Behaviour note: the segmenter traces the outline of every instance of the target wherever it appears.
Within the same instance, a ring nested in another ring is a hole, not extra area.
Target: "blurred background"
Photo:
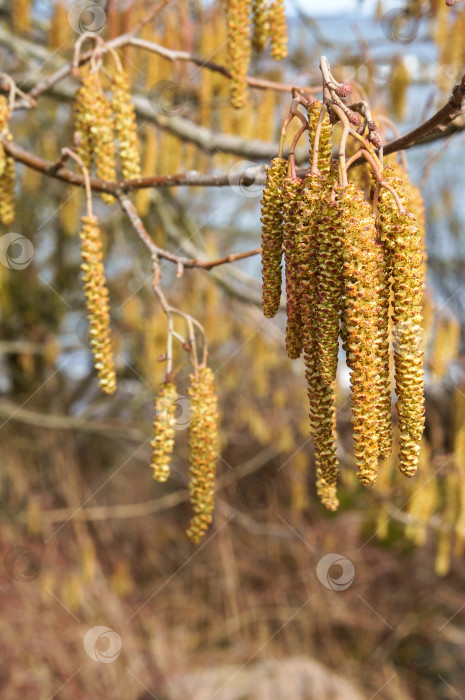
[[[109,207],[93,198],[103,232],[119,388],[113,397],[101,395],[92,364],[80,270],[79,227],[85,201],[81,190],[17,165],[17,221],[1,231],[0,419],[2,454],[0,485],[1,550],[0,690],[3,698],[160,700],[363,699],[459,699],[465,685],[464,649],[465,435],[465,390],[463,328],[465,322],[464,139],[461,120],[441,138],[406,152],[411,180],[420,187],[426,204],[428,281],[425,299],[426,427],[418,476],[409,482],[399,474],[396,456],[381,466],[378,484],[367,490],[356,481],[352,458],[348,376],[341,365],[337,391],[341,470],[338,513],[325,512],[314,493],[314,468],[303,363],[287,361],[284,346],[284,313],[269,321],[261,313],[260,259],[254,257],[207,271],[187,269],[179,279],[172,263],[162,262],[162,284],[169,302],[199,319],[206,329],[221,411],[221,450],[215,523],[200,546],[193,547],[184,536],[189,519],[187,426],[181,405],[178,417],[172,479],[164,485],[154,482],[150,470],[153,403],[157,386],[163,379],[167,321],[152,291],[151,260],[117,205]],[[248,74],[292,85],[319,85],[319,55],[327,55],[337,80],[356,81],[366,90],[375,115],[393,120],[385,129],[385,141],[425,120],[446,102],[465,69],[465,4],[446,7],[444,1],[315,2],[288,2],[289,57],[278,64],[268,54],[254,55]],[[242,111],[230,108],[228,79],[187,62],[172,62],[132,47],[118,51],[132,79],[145,175],[196,171],[226,174],[267,162],[276,154],[280,128],[289,108],[289,93],[253,89]],[[145,190],[131,196],[157,245],[188,257],[210,259],[259,246],[261,185],[216,188],[184,187]],[[128,0],[97,2],[0,1],[0,55],[3,68],[26,92],[71,59],[74,43],[87,23],[99,19],[101,37],[111,39],[134,26],[154,3]],[[171,0],[141,32],[143,38],[227,65],[225,2]],[[79,82],[68,77],[41,96],[35,109],[17,110],[9,123],[15,143],[52,162],[73,138],[72,101]],[[188,366],[176,375],[179,395],[187,396]]]

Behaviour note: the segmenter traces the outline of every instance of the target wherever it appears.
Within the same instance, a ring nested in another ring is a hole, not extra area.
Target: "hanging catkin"
[[[285,272],[286,278],[286,293],[287,297],[286,306],[287,315],[286,336],[286,350],[290,359],[296,359],[300,356],[302,349],[302,326],[300,300],[299,268],[296,230],[299,222],[301,212],[299,202],[302,191],[302,179],[287,177],[284,179],[283,192],[284,244],[284,251],[286,268]]]
[[[279,61],[287,57],[287,33],[285,9],[284,0],[273,0],[268,11],[269,28],[271,40],[271,52],[274,59]]]
[[[247,96],[247,84],[246,80],[251,50],[250,23],[251,0],[228,0],[228,9],[227,13],[228,29],[228,59],[231,75],[231,100],[233,107],[238,109],[244,106]]]
[[[151,466],[153,471],[153,478],[160,482],[165,482],[168,478],[170,474],[170,465],[174,444],[176,417],[176,401],[178,398],[176,387],[172,382],[165,382],[159,389],[155,404],[155,414],[153,426],[154,432],[154,437],[150,443],[153,450]]]
[[[322,178],[328,177],[331,169],[332,155],[332,143],[331,138],[332,134],[332,130],[328,114],[325,113],[322,119],[319,137],[319,141],[317,145],[318,152],[317,165],[318,170]],[[320,117],[320,113],[323,106],[320,101],[316,100],[309,105],[308,110],[309,138],[312,149],[310,155],[310,166],[312,166],[313,156],[313,152],[315,145],[317,125]]]
[[[387,460],[391,454],[392,446],[392,423],[391,406],[392,392],[390,366],[389,328],[390,319],[389,315],[390,303],[390,288],[386,250],[381,242],[376,247],[376,263],[378,271],[378,282],[376,292],[377,306],[376,310],[377,326],[376,346],[378,361],[378,373],[376,382],[378,390],[377,411],[378,452],[381,460]]]
[[[119,144],[119,153],[121,164],[121,168],[123,179],[135,179],[140,177],[141,171],[139,146],[135,110],[131,97],[129,81],[125,71],[121,70],[114,73],[112,77],[112,88],[113,96],[111,105],[114,116],[116,133]]]
[[[407,212],[400,212],[391,194],[386,188],[381,188],[378,206],[381,230],[384,235],[392,279],[396,394],[400,436],[400,469],[407,476],[413,476],[417,468],[419,451],[419,441],[424,429],[424,394],[422,332],[422,305],[424,277],[421,230],[413,216]],[[383,179],[394,188],[399,195],[402,203],[406,201],[400,178],[395,177],[392,166],[387,166],[383,172]]]
[[[15,189],[16,175],[14,159],[8,155],[0,141],[0,221],[7,226],[14,222],[15,215]],[[9,116],[9,106],[7,98],[3,95],[0,95],[0,139],[11,140],[12,136],[9,130],[8,122]]]
[[[352,183],[340,192],[343,211],[342,223],[344,246],[343,254],[344,264],[345,306],[348,358],[351,374],[351,400],[355,462],[358,469],[357,476],[364,485],[373,484],[376,479],[378,465],[377,412],[378,396],[377,378],[379,365],[379,348],[377,344],[377,309],[378,305],[377,292],[379,281],[377,266],[376,233],[374,218],[362,192],[357,190]]]
[[[111,343],[109,307],[109,297],[103,264],[102,246],[97,217],[93,216],[84,216],[82,220],[82,228],[80,232],[83,280],[90,331],[90,339],[94,360],[94,364],[97,371],[101,389],[108,394],[112,394],[116,389],[116,378]]]
[[[114,134],[113,115],[110,102],[102,90],[98,76],[95,72],[90,72],[82,80],[82,84],[76,94],[75,109],[75,128],[78,138],[78,144],[77,153],[89,171],[93,161],[96,165],[96,174],[99,179],[116,182],[116,168]],[[103,201],[108,204],[114,203],[114,196],[105,193],[101,195]]]
[[[187,531],[188,538],[194,543],[198,543],[211,522],[214,505],[214,484],[218,454],[218,420],[217,399],[213,371],[208,367],[203,366],[199,370],[197,376],[190,375],[191,384],[188,390],[191,403],[191,419],[189,427],[189,433],[190,467],[189,472],[190,480],[189,484],[190,500],[194,513]]]
[[[318,353],[317,286],[318,275],[316,250],[317,246],[317,222],[320,200],[323,193],[322,181],[319,175],[309,175],[304,182],[305,188],[300,205],[302,210],[301,217],[305,233],[297,237],[299,272],[299,289],[302,331],[302,340],[307,381],[311,424],[317,468],[317,492],[323,504],[330,509],[337,509],[334,484],[337,480],[339,468],[336,453],[335,418],[335,402],[334,383],[325,381],[321,377]]]
[[[262,301],[263,312],[266,317],[270,318],[276,315],[280,304],[282,280],[282,272],[281,263],[282,259],[283,231],[282,196],[282,188],[287,169],[287,162],[282,158],[274,158],[267,171],[266,180],[263,194],[261,216],[262,226]]]
[[[253,18],[253,36],[252,45],[255,51],[262,52],[266,47],[269,34],[269,28],[267,4],[267,0],[253,0],[252,8]]]

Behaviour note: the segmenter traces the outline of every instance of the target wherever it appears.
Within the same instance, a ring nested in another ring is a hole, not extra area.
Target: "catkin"
[[[253,34],[252,45],[255,51],[262,52],[266,47],[269,34],[269,28],[267,4],[267,0],[253,0],[252,8],[253,18]]]
[[[274,59],[279,61],[287,57],[287,33],[285,9],[284,0],[273,0],[269,8],[268,15],[271,40],[271,52]]]
[[[344,284],[342,270],[342,248],[343,244],[341,222],[342,212],[339,201],[333,201],[327,195],[323,199],[316,227],[317,247],[317,266],[318,272],[316,322],[318,330],[319,368],[321,378],[328,383],[334,382],[336,376],[339,342],[339,310]]]
[[[15,0],[12,4],[12,22],[15,33],[24,34],[30,29],[30,18],[31,0]]]
[[[332,160],[332,143],[331,138],[332,134],[332,130],[328,114],[326,112],[322,119],[319,137],[318,148],[317,168],[321,176],[324,178],[328,177],[330,173]],[[308,108],[309,138],[312,149],[310,156],[310,166],[312,166],[313,158],[313,150],[315,146],[317,125],[320,117],[320,113],[323,106],[320,101],[316,100],[310,104]]]
[[[385,241],[392,277],[393,303],[395,379],[397,399],[397,407],[400,435],[400,469],[407,476],[413,476],[418,466],[419,442],[424,430],[424,390],[422,334],[422,305],[424,276],[421,231],[414,217],[407,212],[401,213],[398,209],[391,194],[382,187],[379,199],[379,205],[381,228],[384,229]],[[391,166],[384,168],[383,177],[388,184],[395,185],[397,193],[402,193],[401,182],[393,176]],[[405,202],[406,196],[402,194],[401,201]]]
[[[166,382],[160,387],[155,404],[155,414],[153,426],[154,432],[154,437],[150,443],[153,450],[151,466],[153,471],[153,478],[160,482],[165,482],[168,478],[170,474],[170,465],[174,444],[176,417],[175,419],[176,407],[176,401],[178,397],[176,386],[171,382]]]
[[[82,80],[82,84],[76,94],[75,109],[75,129],[78,137],[77,152],[88,171],[94,161],[96,165],[96,174],[99,179],[116,182],[116,165],[113,120],[113,116],[110,102],[102,90],[97,73],[88,73]],[[114,202],[114,196],[103,192],[102,199],[107,204]]]
[[[91,346],[94,357],[94,364],[97,371],[101,389],[108,394],[112,394],[116,389],[116,378],[111,343],[109,308],[109,295],[107,287],[103,263],[102,245],[97,217],[93,216],[83,216],[82,221],[82,228],[80,234],[83,278],[87,310],[90,328],[90,338]]]
[[[377,296],[379,281],[377,266],[376,233],[374,218],[362,192],[357,190],[353,184],[349,184],[340,194],[343,211],[342,221],[344,246],[343,250],[345,293],[345,306],[348,358],[351,371],[351,403],[355,462],[358,469],[357,476],[364,485],[373,484],[376,480],[378,464],[378,435],[377,426],[378,412],[377,408],[378,400],[377,378],[379,366],[379,348],[377,344],[377,317],[376,313],[379,302]]]
[[[130,86],[126,72],[122,70],[114,73],[112,79],[112,88],[113,96],[111,106],[114,114],[115,128],[119,144],[119,154],[120,158],[122,175],[124,179],[135,179],[141,176],[141,171],[139,145],[137,133],[137,126],[134,106],[131,99]]]
[[[188,392],[191,403],[191,419],[189,427],[189,433],[190,467],[189,472],[190,480],[189,484],[190,500],[194,513],[187,531],[187,536],[193,543],[198,543],[211,522],[214,505],[214,484],[218,454],[218,418],[217,399],[213,372],[210,368],[204,366],[199,369],[197,376],[191,375],[190,379],[191,383]]]
[[[290,359],[297,359],[301,355],[303,336],[300,301],[299,268],[296,230],[300,222],[300,213],[299,202],[302,191],[302,179],[287,177],[284,180],[283,193],[284,241],[284,250],[286,269],[286,293],[287,297],[286,306],[287,315],[286,336],[286,350]]]
[[[339,467],[336,454],[335,417],[335,401],[334,382],[327,382],[321,378],[318,354],[317,280],[319,272],[317,266],[317,223],[320,201],[324,191],[320,175],[309,175],[304,182],[306,187],[300,204],[302,211],[300,218],[303,224],[304,233],[297,236],[299,288],[302,329],[302,341],[307,379],[311,426],[317,467],[317,493],[325,507],[335,510],[337,506],[334,487],[338,477]]]
[[[287,162],[282,158],[274,158],[267,171],[266,180],[263,194],[261,216],[262,226],[262,305],[264,315],[269,318],[275,316],[279,308],[281,295],[282,277],[281,263],[282,259],[283,231],[282,196],[282,188],[287,169]]]
[[[14,159],[6,153],[0,140],[0,220],[4,225],[9,225],[14,221],[15,215],[15,189],[16,175]],[[3,95],[0,95],[0,139],[11,140],[12,136],[9,130],[8,122],[10,109],[7,98]]]
[[[251,50],[250,23],[251,0],[228,0],[228,7],[227,17],[228,25],[228,62],[230,67],[231,77],[231,100],[233,107],[238,109],[244,106],[247,98],[247,84],[246,80]]]

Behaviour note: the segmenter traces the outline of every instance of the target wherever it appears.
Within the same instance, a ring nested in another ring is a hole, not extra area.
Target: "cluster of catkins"
[[[15,215],[15,163],[13,158],[6,153],[0,140],[0,220],[3,224],[8,225],[14,221]],[[0,139],[12,140],[12,136],[9,130],[8,123],[10,113],[8,101],[4,95],[0,95]]]
[[[92,70],[83,77],[81,85],[76,95],[75,106],[75,128],[78,154],[89,172],[94,162],[97,177],[104,181],[116,182],[117,159],[116,141],[117,139],[121,172],[124,179],[134,179],[140,176],[141,170],[135,111],[131,98],[129,81],[124,70],[118,69],[112,75],[111,83],[112,95],[111,100],[106,96],[102,88],[98,72]],[[110,205],[115,199],[111,194],[103,193],[102,200]]]
[[[190,385],[188,390],[190,407],[189,424],[189,451],[190,455],[189,484],[190,500],[194,513],[186,534],[193,543],[198,543],[211,522],[214,505],[215,478],[218,449],[218,410],[214,376],[210,368],[204,365],[194,374],[190,375]],[[153,478],[160,482],[165,482],[170,474],[170,466],[177,422],[176,413],[179,397],[173,381],[167,381],[160,387],[155,404],[154,435],[151,445],[153,450],[152,462]]]
[[[228,35],[228,47],[229,65],[232,79],[231,90],[231,100],[234,107],[239,108],[244,107],[247,96],[247,84],[246,79],[252,48],[259,52],[265,49],[270,38],[272,56],[277,60],[283,60],[287,55],[287,33],[284,0],[271,0],[270,5],[267,0],[228,0],[227,7]]]
[[[382,179],[398,194],[398,204],[389,189],[374,182],[378,203],[378,217],[362,191],[353,183],[343,187],[336,180],[337,170],[332,161],[331,125],[327,113],[322,121],[318,149],[317,168],[310,169],[305,179],[289,176],[287,160],[275,158],[268,169],[262,204],[262,250],[263,308],[265,316],[274,317],[280,305],[282,276],[281,263],[284,251],[287,304],[286,348],[289,358],[295,359],[303,355],[310,403],[310,420],[317,465],[317,492],[323,504],[332,511],[338,507],[336,490],[339,468],[336,452],[335,427],[335,384],[340,337],[350,372],[354,454],[358,477],[363,484],[370,485],[376,481],[379,459],[386,460],[392,448],[390,348],[390,334],[392,325],[400,450],[399,467],[406,476],[412,477],[418,465],[419,443],[424,427],[424,411],[421,330],[421,314],[424,270],[421,233],[417,221],[407,210],[407,199],[395,165],[385,166]],[[307,108],[310,141],[313,147],[322,103],[315,101]]]

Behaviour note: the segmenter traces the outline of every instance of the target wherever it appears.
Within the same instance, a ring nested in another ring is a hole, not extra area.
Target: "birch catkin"
[[[284,251],[286,267],[286,291],[287,299],[286,308],[287,314],[286,337],[286,345],[287,353],[290,359],[296,359],[301,355],[303,336],[300,301],[299,267],[297,243],[297,229],[301,212],[299,199],[302,191],[302,179],[288,177],[284,179],[283,194],[284,242]]]

